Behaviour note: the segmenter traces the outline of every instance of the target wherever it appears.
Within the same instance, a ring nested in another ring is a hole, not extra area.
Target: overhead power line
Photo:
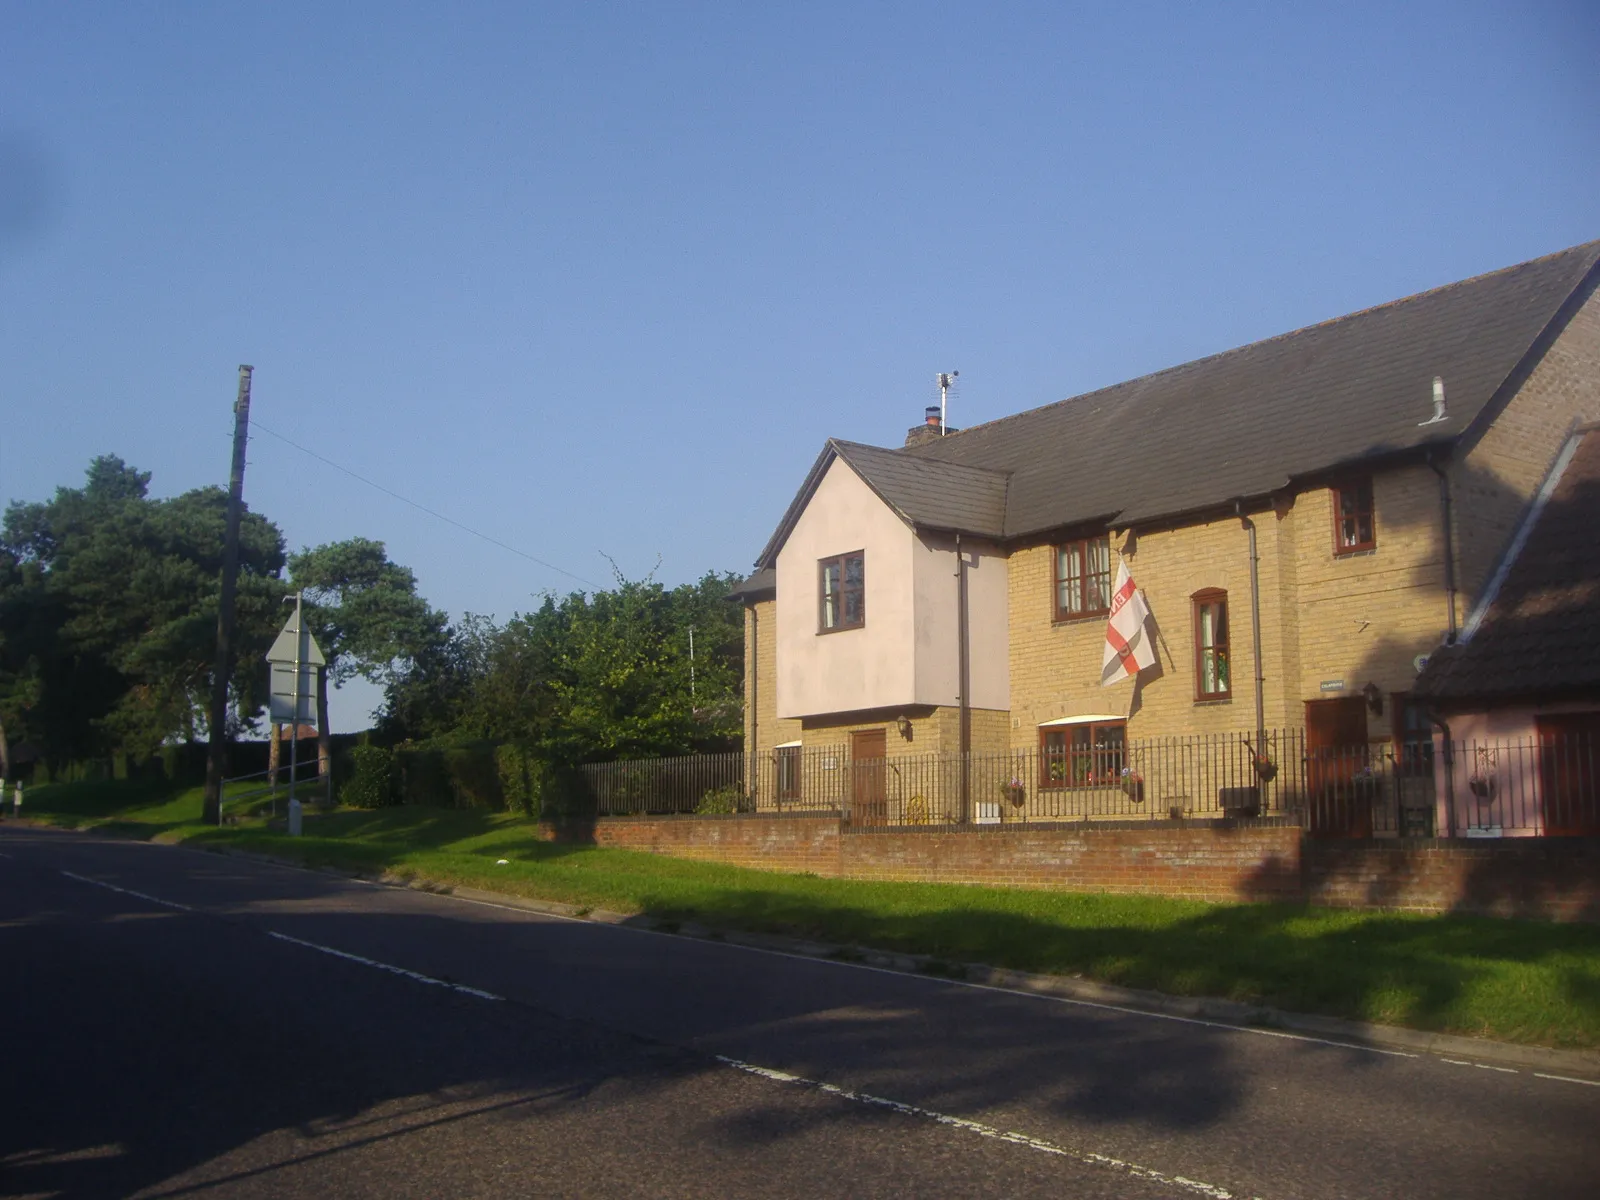
[[[368,486],[373,488],[424,513],[520,557],[594,588],[600,589],[600,585],[470,527],[374,481],[320,454],[265,426],[257,420],[253,422],[253,429],[267,434]]]

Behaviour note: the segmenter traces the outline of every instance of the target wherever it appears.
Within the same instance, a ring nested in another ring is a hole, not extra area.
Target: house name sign
[[[1325,692],[1341,692],[1345,690],[1346,684],[1343,679],[1335,679],[1333,680],[1323,680],[1320,684],[1320,691]]]

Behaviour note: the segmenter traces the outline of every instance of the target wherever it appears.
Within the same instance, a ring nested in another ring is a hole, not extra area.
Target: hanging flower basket
[[[1013,807],[1022,808],[1026,802],[1026,788],[1020,779],[1013,778],[1009,783],[1001,785],[1001,790],[1004,797]]]
[[[1142,803],[1144,799],[1144,781],[1141,775],[1131,768],[1123,768],[1120,779],[1121,790],[1136,804]]]

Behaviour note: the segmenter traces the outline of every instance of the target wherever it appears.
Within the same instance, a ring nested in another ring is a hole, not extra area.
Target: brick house
[[[835,747],[862,761],[920,754],[1030,752],[1056,762],[1139,738],[1303,728],[1308,746],[1358,746],[1432,736],[1414,692],[1420,667],[1473,613],[1575,423],[1600,420],[1600,241],[1591,243],[961,431],[919,425],[898,449],[829,440],[736,596],[746,609],[746,749],[778,760],[777,791],[792,787],[783,760],[809,747]],[[1101,686],[1108,602],[1120,558],[1145,596],[1157,663],[1134,679]]]

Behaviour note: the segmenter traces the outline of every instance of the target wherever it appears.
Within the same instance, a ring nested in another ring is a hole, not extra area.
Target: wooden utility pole
[[[210,737],[202,820],[212,825],[219,822],[222,784],[226,769],[226,720],[228,704],[228,685],[231,674],[235,595],[237,586],[243,483],[246,459],[252,366],[241,365],[236,403],[232,461],[223,558],[217,632],[217,644],[209,724]]]

